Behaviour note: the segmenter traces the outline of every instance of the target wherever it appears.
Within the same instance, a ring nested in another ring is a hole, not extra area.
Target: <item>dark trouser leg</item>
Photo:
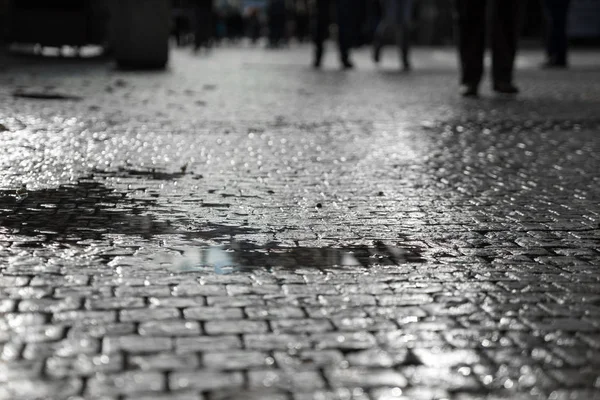
[[[316,66],[320,65],[323,53],[323,47],[325,39],[327,38],[330,20],[330,4],[328,0],[317,0],[316,21],[314,35],[315,53],[315,57],[314,62]]]
[[[567,48],[568,44],[567,33],[567,22],[570,0],[545,0],[545,7],[548,24],[548,29],[547,48],[548,60],[552,63],[563,65],[567,63]]]
[[[522,0],[493,0],[492,19],[492,74],[494,83],[512,83],[513,79],[514,63],[516,55],[520,20],[519,6]]]
[[[336,0],[336,6],[338,30],[338,44],[342,63],[348,62],[350,49],[352,43],[353,13],[353,5],[351,1],[347,0]]]
[[[478,85],[483,75],[483,58],[485,46],[485,36],[486,6],[487,0],[456,0],[456,6],[458,29],[458,40],[461,71],[461,83],[467,85]]]
[[[405,68],[409,68],[410,66],[409,54],[410,48],[410,30],[412,18],[412,0],[398,0],[399,2],[398,12],[401,14],[398,17],[398,21],[401,27],[401,38],[399,44],[401,51],[402,62]]]

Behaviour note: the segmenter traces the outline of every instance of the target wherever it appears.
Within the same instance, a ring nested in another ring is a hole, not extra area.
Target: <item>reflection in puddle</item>
[[[53,242],[75,244],[83,240],[105,240],[108,235],[124,235],[138,237],[149,240],[158,235],[177,235],[183,238],[191,238],[213,240],[221,239],[226,240],[235,235],[256,233],[257,229],[244,226],[232,226],[215,223],[196,224],[181,217],[175,218],[167,214],[160,218],[148,210],[158,210],[161,206],[156,199],[142,193],[140,199],[128,193],[119,191],[89,177],[84,177],[70,184],[63,184],[56,188],[31,190],[24,186],[16,190],[0,189],[0,238],[9,239],[16,235],[36,238],[31,241],[18,241],[24,246],[31,247]]]
[[[227,246],[216,246],[184,249],[179,251],[180,255],[172,260],[172,268],[178,272],[204,270],[208,267],[218,274],[226,274],[258,268],[274,268],[294,269],[301,268],[324,268],[336,266],[365,267],[380,265],[396,265],[426,261],[421,257],[419,249],[415,247],[400,247],[377,243],[373,246],[353,246],[336,248],[332,247],[319,248],[315,247],[280,247],[276,245],[261,247],[253,244],[237,242]]]

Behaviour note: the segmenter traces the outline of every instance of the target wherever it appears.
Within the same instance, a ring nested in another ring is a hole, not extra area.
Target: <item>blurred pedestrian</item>
[[[269,0],[267,7],[268,28],[269,34],[269,40],[268,47],[273,48],[277,48],[281,46],[285,38],[286,20],[287,15],[286,10],[286,5],[284,0]]]
[[[213,0],[195,0],[195,25],[194,46],[196,51],[202,47],[211,48],[214,30],[214,19]]]
[[[259,13],[259,7],[249,7],[247,11],[247,16],[246,20],[247,28],[247,33],[253,45],[256,44],[261,35],[261,25]]]
[[[458,39],[461,73],[462,95],[468,97],[477,97],[479,86],[484,70],[484,57],[486,34],[487,7],[491,6],[492,86],[495,92],[505,94],[516,94],[520,90],[513,84],[514,65],[518,43],[519,11],[522,0],[455,0],[458,28]]]
[[[381,52],[386,36],[389,30],[393,30],[396,43],[399,49],[402,64],[405,71],[411,70],[411,66],[409,56],[410,34],[410,25],[411,21],[413,4],[412,0],[381,0],[382,13],[382,17],[375,31],[373,43],[373,59],[375,63],[379,63]]]
[[[546,48],[546,61],[542,66],[546,68],[564,68],[568,67],[568,53],[567,24],[569,8],[571,0],[543,0],[544,7],[547,23]]]
[[[310,20],[308,9],[308,5],[307,0],[296,0],[295,5],[295,24],[296,28],[295,33],[297,38],[300,43],[304,42],[307,38],[309,34]]]
[[[324,41],[328,38],[329,28],[332,21],[332,14],[334,11],[337,17],[338,37],[338,44],[340,61],[344,69],[352,69],[354,66],[350,59],[350,49],[352,44],[352,40],[354,17],[354,0],[316,0],[316,23],[314,36],[315,52],[313,66],[320,69],[324,50]]]

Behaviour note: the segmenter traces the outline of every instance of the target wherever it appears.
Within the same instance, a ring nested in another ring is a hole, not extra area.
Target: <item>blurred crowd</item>
[[[174,0],[174,16],[173,33],[180,45],[195,43],[197,47],[208,46],[216,46],[226,43],[237,42],[246,37],[256,45],[262,37],[266,39],[266,46],[272,48],[285,47],[292,41],[307,42],[312,40],[316,27],[316,22],[320,0]],[[413,8],[414,18],[428,20],[418,32],[420,41],[429,44],[444,44],[452,39],[452,21],[451,2],[440,2],[424,0],[419,2],[419,6]],[[378,23],[382,15],[382,4],[376,0],[349,0],[347,7],[353,8],[351,18],[352,46],[359,46],[372,42]],[[335,1],[328,1],[328,6],[335,20]]]

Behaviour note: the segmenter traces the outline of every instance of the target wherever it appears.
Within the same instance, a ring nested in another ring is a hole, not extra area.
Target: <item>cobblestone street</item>
[[[340,72],[332,45],[323,72],[310,69],[310,46],[275,51],[225,47],[206,55],[175,49],[167,72],[121,72],[106,61],[16,59],[0,70],[0,399],[191,400],[253,400],[600,399],[600,55],[575,50],[570,71],[538,70],[543,53],[525,49],[518,62],[517,83],[523,92],[514,99],[493,96],[486,81],[482,99],[462,99],[457,92],[456,54],[452,48],[416,49],[413,73],[398,73],[396,50],[386,51],[382,67],[373,67],[367,48],[354,54],[357,70]]]

